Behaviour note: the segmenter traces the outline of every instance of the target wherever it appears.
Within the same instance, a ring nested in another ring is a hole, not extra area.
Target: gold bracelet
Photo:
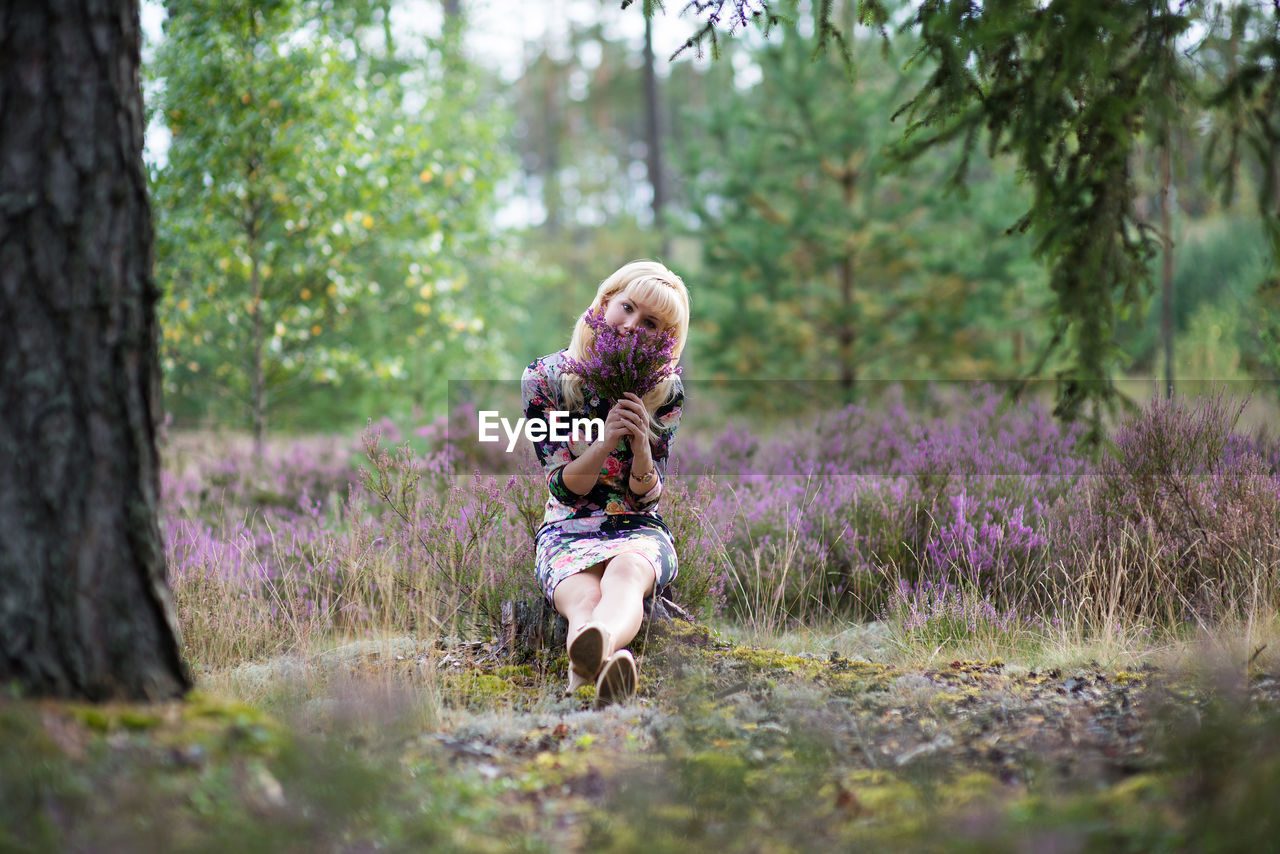
[[[630,477],[633,478],[642,484],[650,484],[656,477],[656,468],[652,468],[643,475],[637,475],[633,469],[630,473]]]

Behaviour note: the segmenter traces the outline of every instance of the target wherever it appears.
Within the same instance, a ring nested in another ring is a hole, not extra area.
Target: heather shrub
[[[198,672],[267,657],[328,640],[385,634],[414,634],[425,637],[495,635],[500,627],[502,602],[541,598],[534,575],[534,534],[541,523],[546,499],[545,476],[526,446],[517,455],[514,475],[454,475],[455,467],[466,464],[448,444],[419,454],[407,440],[388,448],[383,437],[400,440],[403,434],[390,422],[371,424],[362,437],[365,465],[358,470],[338,453],[324,455],[272,448],[259,465],[246,453],[210,454],[165,469],[163,528],[169,577],[187,655]],[[721,606],[726,564],[724,541],[705,516],[717,486],[711,478],[670,478],[661,508],[681,554],[681,574],[669,594],[692,611],[711,614]]]
[[[350,588],[348,567],[369,550],[359,544],[361,531],[348,522],[348,497],[354,475],[348,439],[329,437],[273,445],[263,457],[254,459],[249,441],[194,434],[177,438],[167,448],[161,483],[163,504],[160,522],[166,550],[166,566],[187,656],[197,671],[270,655],[307,642],[319,627],[331,630],[351,622],[356,606]]]
[[[719,475],[733,477],[754,473],[755,457],[760,448],[758,437],[745,427],[731,420],[718,434],[696,437],[684,431],[672,451],[673,459],[677,461],[681,473],[691,476]]]
[[[666,594],[692,613],[708,616],[724,610],[730,563],[726,548],[726,540],[732,533],[732,523],[721,531],[707,514],[721,487],[713,476],[684,477],[672,467],[664,484],[659,506],[660,512],[671,533],[679,561],[679,573]]]
[[[822,569],[839,538],[822,528],[830,519],[813,506],[818,495],[816,478],[755,475],[736,479],[713,498],[707,515],[726,542],[726,582],[723,587],[729,612],[755,628],[764,628],[795,615],[801,602],[811,611],[822,603],[828,574]]]
[[[890,389],[875,408],[859,404],[816,418],[810,427],[761,440],[735,426],[717,438],[727,447],[724,479],[732,484],[711,502],[708,519],[724,536],[731,569],[727,590],[731,611],[747,613],[765,606],[797,620],[816,614],[877,617],[906,590],[937,590],[948,584],[979,591],[1004,610],[1021,601],[1039,584],[1048,555],[1047,513],[1079,480],[1088,464],[1076,449],[1077,432],[1058,425],[1041,405],[1009,406],[994,389],[980,387],[936,387],[913,409],[904,404],[901,388]],[[716,464],[716,452],[694,444],[685,465],[706,471]]]
[[[890,587],[886,604],[880,615],[898,629],[906,642],[930,646],[955,643],[981,636],[1008,637],[1031,620],[1025,613],[1020,617],[1020,608],[1010,603],[996,604],[988,590],[964,581],[956,583],[946,578],[926,579],[913,583],[899,578],[897,584]]]
[[[226,661],[248,660],[271,654],[288,646],[292,639],[285,624],[272,618],[271,597],[253,595],[254,574],[244,565],[252,560],[252,535],[242,529],[218,537],[205,523],[168,514],[162,521],[170,586],[174,593],[176,611],[187,659],[198,672]]]
[[[532,580],[532,545],[528,522],[520,513],[530,513],[527,478],[451,478],[443,454],[415,457],[405,444],[392,455],[379,449],[384,424],[370,429],[363,438],[372,469],[359,484],[349,454],[338,464],[328,457],[272,451],[261,466],[237,455],[198,461],[212,477],[202,476],[201,465],[172,466],[164,473],[164,531],[169,578],[188,657],[198,671],[265,657],[329,638],[412,633],[430,637],[496,628],[501,600],[538,595]],[[263,484],[275,487],[271,502],[260,501]]]
[[[275,509],[291,512],[304,499],[330,504],[340,502],[357,476],[352,464],[354,444],[349,437],[314,437],[284,441],[269,446],[261,457],[255,457],[249,438],[196,433],[177,436],[164,447],[164,466],[161,473],[162,496],[167,507],[180,508],[185,515],[199,515],[211,521],[248,516]]]
[[[532,488],[528,472],[504,479],[476,473],[468,478],[449,475],[450,459],[442,452],[417,457],[406,442],[392,454],[380,446],[376,432],[366,432],[363,443],[370,467],[362,472],[365,488],[380,501],[371,512],[379,518],[395,556],[395,582],[409,594],[429,601],[429,620],[436,629],[455,633],[462,627],[486,627],[494,631],[500,626],[502,601],[540,596],[532,575],[533,551],[529,527]]]
[[[497,631],[503,601],[541,598],[534,575],[534,536],[542,521],[547,492],[544,473],[525,442],[516,450],[516,473],[504,478],[474,474],[469,477],[449,476],[453,466],[460,464],[454,448],[447,446],[418,458],[406,443],[393,454],[381,448],[375,433],[365,433],[365,450],[372,467],[365,472],[365,487],[384,504],[383,519],[399,551],[407,560],[402,576],[414,576],[413,566],[419,567],[414,589],[433,589],[443,618],[476,617],[477,625]],[[694,613],[710,614],[722,609],[726,562],[724,533],[711,524],[705,509],[713,500],[718,488],[713,477],[681,478],[673,467],[665,485],[659,509],[674,538],[681,570],[667,595]]]
[[[722,614],[760,629],[812,618],[887,618],[909,637],[935,644],[982,634],[1000,635],[1071,618],[1108,630],[1118,622],[1174,624],[1234,612],[1249,614],[1280,605],[1280,443],[1233,432],[1241,408],[1220,399],[1154,402],[1116,430],[1112,451],[1096,463],[1042,406],[1010,406],[992,389],[946,387],[909,406],[892,389],[877,406],[855,405],[816,418],[802,428],[764,436],[733,424],[709,441],[686,433],[676,444],[660,509],[675,541],[682,571],[668,594],[695,614]],[[164,530],[170,576],[188,655],[199,670],[267,656],[328,638],[390,633],[434,636],[495,633],[505,600],[537,599],[533,544],[547,498],[544,476],[527,446],[520,448],[511,476],[455,475],[458,466],[478,463],[447,444],[417,453],[390,422],[365,431],[363,475],[352,463],[348,439],[291,445],[254,462],[246,445],[194,442],[172,450],[163,474]]]
[[[409,631],[431,624],[429,602],[400,582],[396,553],[379,521],[367,512],[371,497],[358,487],[352,487],[346,500],[322,512],[320,502],[303,502],[293,511],[274,509],[212,524],[171,511],[163,518],[168,572],[187,655],[198,671],[269,656],[309,645],[321,639]]]
[[[1121,568],[1126,576],[1119,607],[1127,615],[1166,620],[1206,618],[1240,610],[1275,606],[1280,565],[1280,475],[1261,452],[1267,449],[1261,439],[1248,440],[1233,433],[1244,404],[1232,404],[1220,396],[1191,402],[1181,399],[1155,400],[1116,432],[1113,452],[1100,462],[1096,476],[1087,479],[1084,490],[1062,503],[1055,518],[1055,553],[1064,575],[1081,578],[1080,566],[1097,565]],[[1095,574],[1091,584],[1111,583]]]

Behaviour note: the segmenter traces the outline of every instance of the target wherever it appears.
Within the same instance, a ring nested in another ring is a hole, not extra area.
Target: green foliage
[[[1204,303],[1192,315],[1182,336],[1177,340],[1175,348],[1176,376],[1194,381],[1199,380],[1209,385],[1247,381],[1247,376],[1243,373],[1241,353],[1236,343],[1241,336],[1240,312],[1233,306],[1219,307]]]
[[[898,148],[904,162],[917,161],[944,146],[954,146],[953,186],[990,187],[976,156],[984,140],[988,154],[1013,158],[1032,197],[1016,227],[1033,237],[1036,254],[1049,271],[1052,301],[1044,312],[1053,332],[1037,345],[1039,360],[1021,371],[1031,378],[1050,372],[1059,379],[1058,414],[1070,419],[1089,413],[1094,439],[1101,434],[1101,416],[1118,398],[1110,379],[1123,364],[1122,342],[1136,347],[1129,355],[1142,364],[1150,362],[1151,331],[1132,339],[1131,323],[1141,324],[1150,291],[1150,263],[1160,242],[1145,218],[1149,203],[1140,185],[1142,153],[1149,147],[1173,148],[1190,173],[1206,174],[1227,199],[1242,180],[1255,188],[1273,258],[1280,258],[1280,71],[1280,12],[1271,2],[1195,3],[1002,0],[991,4],[935,0],[913,5],[910,16],[895,16],[878,3],[812,3],[812,27],[801,31],[815,60],[840,60],[854,85],[861,85],[873,51],[858,48],[857,25],[881,31],[884,49],[905,34],[920,40],[912,66],[928,76],[915,80],[916,92],[897,112],[909,121]],[[713,53],[724,51],[715,34],[733,34],[752,21],[763,24],[767,37],[794,38],[795,10],[760,0],[713,0],[688,7],[705,24],[681,50],[712,41]],[[1273,268],[1252,282],[1240,341],[1246,368],[1269,377],[1279,376],[1280,307]],[[1208,212],[1204,194],[1183,184],[1193,216]],[[1175,311],[1183,324],[1195,308],[1181,295]],[[803,122],[783,119],[799,137]],[[1198,302],[1200,289],[1177,289]],[[954,352],[970,352],[972,342],[960,341]],[[892,20],[899,21],[894,38],[887,33]]]
[[[918,57],[934,65],[928,81],[902,111],[911,119],[902,153],[910,159],[944,142],[962,140],[964,153],[955,168],[954,181],[964,182],[970,154],[985,130],[990,151],[1015,155],[1032,193],[1031,207],[1019,225],[1034,235],[1037,251],[1050,269],[1050,284],[1056,297],[1054,334],[1041,354],[1041,366],[1062,345],[1069,355],[1060,370],[1059,414],[1072,419],[1091,403],[1094,429],[1100,429],[1100,406],[1115,396],[1109,378],[1119,355],[1113,343],[1115,322],[1126,308],[1139,306],[1147,281],[1147,260],[1155,249],[1134,209],[1136,195],[1129,160],[1145,121],[1171,114],[1174,91],[1186,81],[1176,41],[1190,28],[1190,16],[1161,2],[1105,2],[1066,0],[1047,4],[1018,0],[982,4],[933,0],[920,6],[914,20],[923,41]]]
[[[346,399],[387,389],[411,392],[421,405],[439,402],[449,373],[497,365],[502,349],[503,314],[491,315],[496,285],[484,266],[458,260],[494,254],[489,218],[496,181],[506,167],[497,143],[502,121],[484,100],[476,75],[458,60],[458,34],[449,30],[423,57],[400,52],[365,33],[369,10],[345,3],[336,15],[312,0],[268,0],[248,4],[217,0],[173,0],[151,72],[158,85],[154,116],[173,136],[165,160],[153,170],[153,191],[158,223],[158,279],[165,290],[163,354],[170,405],[179,416],[229,422],[252,417],[256,433],[265,427],[267,405],[297,403],[321,389],[343,388]]]
[[[1272,274],[1259,283],[1256,293],[1258,313],[1255,318],[1258,349],[1258,360],[1267,372],[1276,394],[1280,396],[1280,275]]]
[[[1272,845],[1277,828],[1272,804],[1280,791],[1280,720],[1273,710],[1247,702],[1239,685],[1228,683],[1215,692],[1198,692],[1190,700],[1170,692],[1158,710],[1160,751],[1166,767],[1180,777],[1172,788],[1174,795],[1185,807],[1183,815],[1196,851],[1251,851]],[[1218,680],[1240,679],[1232,666],[1216,668]]]
[[[526,247],[531,260],[521,272],[522,289],[516,295],[529,321],[519,340],[513,343],[517,363],[526,364],[538,355],[566,346],[576,316],[587,307],[599,282],[628,259],[664,258],[663,223],[653,222],[647,160],[645,96],[642,76],[634,69],[640,53],[632,41],[617,34],[617,22],[602,9],[599,19],[589,23],[566,20],[563,44],[552,42],[536,47],[511,91],[511,107],[518,120],[512,142],[521,162],[520,188],[527,203],[528,228],[512,235]],[[675,104],[699,97],[701,75],[686,63],[669,67],[659,106],[671,137],[685,131],[675,120]],[[676,182],[668,181],[668,190],[680,193]]]
[[[698,616],[709,617],[722,605],[724,597],[725,573],[730,567],[725,543],[707,516],[707,509],[715,497],[718,487],[713,476],[680,477],[674,472],[664,483],[661,510],[663,518],[669,529],[680,561],[680,573],[667,595],[691,613]]]
[[[1188,225],[1174,247],[1174,322],[1179,333],[1190,330],[1194,318],[1208,308],[1220,314],[1229,314],[1239,333],[1235,339],[1224,344],[1239,348],[1246,362],[1252,364],[1257,358],[1248,330],[1250,316],[1256,318],[1253,292],[1268,266],[1269,250],[1265,236],[1255,220],[1233,216],[1199,221]],[[1148,367],[1154,364],[1159,343],[1160,311],[1147,311],[1118,326],[1117,338],[1135,366]],[[1176,377],[1190,376],[1178,369]]]
[[[730,33],[754,25],[768,38],[779,24],[794,24],[794,9],[784,2],[782,9],[766,0],[693,0],[681,12],[691,11],[703,22],[672,55],[672,60],[692,49],[700,59],[709,44],[713,59],[719,59],[723,49],[721,28],[727,28]],[[892,11],[892,4],[876,0],[862,0],[838,6],[833,0],[818,0],[814,7],[815,43],[812,53],[814,58],[831,51],[836,52],[850,76],[854,74],[854,59],[846,33],[847,28],[835,22],[839,9],[852,9],[858,24],[873,28],[885,36]],[[652,15],[652,6],[662,7],[660,3],[645,2],[645,16]],[[633,0],[622,0],[624,10]]]
[[[737,50],[734,66],[757,65],[762,79],[746,90],[725,79],[702,113],[683,158],[692,229],[704,248],[692,346],[705,374],[751,380],[804,378],[839,382],[850,400],[856,380],[920,374],[931,377],[1012,376],[1026,336],[1035,335],[1031,306],[1042,299],[1042,279],[1024,241],[1001,237],[1020,212],[1019,196],[1007,171],[985,160],[980,164],[985,182],[969,196],[938,196],[941,162],[921,163],[915,174],[895,174],[883,150],[899,133],[888,121],[892,111],[919,82],[919,76],[899,70],[905,41],[886,44],[883,55],[867,34],[854,41],[860,58],[856,82],[850,85],[836,56],[812,58],[796,8],[786,7],[796,16],[784,18],[763,47]],[[760,408],[774,395],[757,382],[747,402]]]
[[[1209,158],[1225,198],[1234,192],[1243,160],[1249,159],[1264,230],[1271,251],[1269,268],[1256,278],[1252,304],[1249,349],[1257,354],[1256,363],[1267,379],[1280,380],[1280,169],[1280,69],[1276,68],[1280,50],[1280,6],[1246,2],[1229,6],[1214,5],[1210,19],[1215,26],[1202,51],[1206,65],[1218,73],[1209,82],[1218,84],[1208,99],[1220,118],[1210,137]]]
[[[1229,5],[1213,3],[1205,18],[1212,28],[1197,54],[1208,70],[1208,102],[1218,110],[1219,119],[1210,135],[1210,160],[1224,197],[1229,198],[1236,188],[1241,164],[1247,155],[1252,155],[1260,173],[1255,179],[1259,205],[1264,213],[1274,218],[1280,210],[1280,190],[1274,178],[1280,171],[1280,117],[1280,75],[1275,60],[1280,54],[1280,11],[1271,4],[1244,2]]]

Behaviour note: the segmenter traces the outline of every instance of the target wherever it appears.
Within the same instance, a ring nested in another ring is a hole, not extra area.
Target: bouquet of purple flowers
[[[674,331],[670,330],[657,334],[641,330],[628,336],[605,321],[602,307],[585,315],[586,322],[596,333],[594,345],[583,360],[567,359],[564,370],[581,376],[584,394],[588,399],[595,397],[611,403],[623,399],[625,392],[632,392],[642,398],[667,377],[681,373],[682,369],[671,364],[676,342]]]

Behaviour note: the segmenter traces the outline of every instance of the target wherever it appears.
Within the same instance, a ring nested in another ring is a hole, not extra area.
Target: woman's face
[[[652,306],[624,291],[608,300],[604,317],[605,321],[625,334],[631,334],[638,330],[657,332],[664,328],[663,320],[654,311]]]

